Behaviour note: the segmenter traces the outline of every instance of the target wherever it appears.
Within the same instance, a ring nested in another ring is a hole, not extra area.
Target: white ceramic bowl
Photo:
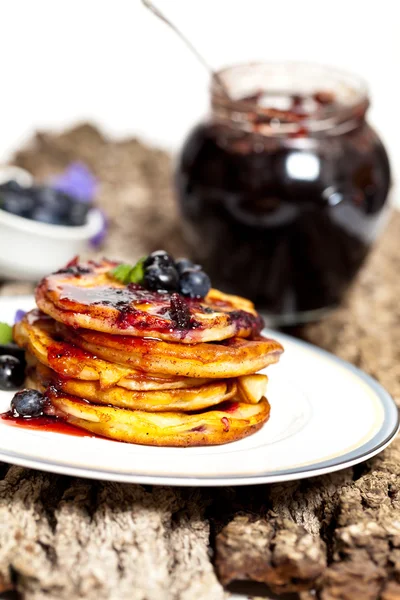
[[[4,278],[28,281],[36,281],[48,274],[59,269],[75,256],[87,251],[89,240],[101,231],[103,224],[103,219],[99,210],[93,209],[88,213],[87,224],[75,227],[48,224],[31,220],[12,214],[0,209],[0,278]]]

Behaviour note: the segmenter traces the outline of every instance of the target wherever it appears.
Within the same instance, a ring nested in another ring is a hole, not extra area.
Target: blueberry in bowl
[[[15,179],[5,180],[0,177],[0,209],[11,214],[35,221],[56,225],[76,227],[86,225],[89,210],[94,207],[94,199],[96,191],[96,180],[87,168],[83,165],[77,163],[70,166],[63,174],[46,184],[32,184],[26,185]]]
[[[66,263],[74,256],[84,253],[93,239],[101,240],[105,231],[105,221],[104,214],[94,206],[94,197],[88,198],[89,186],[86,185],[86,200],[72,195],[71,180],[67,189],[68,181],[54,182],[45,185],[41,185],[23,180],[12,171],[13,178],[7,179],[0,168],[0,277],[28,281],[37,281],[49,272],[57,270],[58,266]],[[80,191],[75,187],[76,195]],[[69,177],[73,180],[73,173]]]

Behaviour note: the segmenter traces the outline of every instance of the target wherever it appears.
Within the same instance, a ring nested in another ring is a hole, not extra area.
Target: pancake
[[[70,378],[88,381],[99,381],[100,387],[102,389],[115,385],[131,390],[179,389],[201,385],[207,382],[207,378],[198,379],[182,377],[172,377],[160,375],[146,375],[132,367],[114,364],[101,359],[71,343],[65,342],[57,335],[55,321],[36,310],[33,310],[14,326],[13,334],[15,340],[20,347],[24,348],[41,363],[52,369],[65,378]]]
[[[72,328],[83,328],[116,335],[157,338],[162,340],[187,344],[223,340],[232,337],[246,337],[260,333],[263,324],[252,303],[246,299],[230,295],[211,289],[204,300],[184,300],[187,314],[183,325],[175,314],[171,300],[171,294],[149,291],[137,284],[123,285],[107,274],[118,264],[104,259],[99,262],[91,261],[70,266],[44,278],[36,289],[36,301],[39,308],[48,315]]]
[[[75,330],[62,326],[57,327],[60,335],[72,343],[104,360],[140,370],[146,373],[159,373],[177,377],[181,376],[199,378],[229,378],[252,374],[278,361],[283,349],[279,342],[260,336],[253,339],[245,339],[236,337],[217,343],[201,343],[193,345],[163,342],[158,340],[137,338],[128,336],[118,336],[81,329]]]
[[[94,405],[49,387],[46,394],[56,415],[74,425],[101,436],[124,442],[156,446],[168,446],[185,447],[222,444],[238,440],[255,432],[269,419],[270,405],[264,397],[258,404],[247,404],[229,401],[218,407],[191,414],[176,412],[153,413],[105,406]]]
[[[76,258],[64,268],[44,278],[36,289],[36,300],[39,310],[32,311],[14,326],[14,339],[26,352],[28,385],[44,394],[40,404],[45,415],[66,421],[93,434],[119,441],[146,445],[184,447],[222,444],[238,440],[255,432],[269,419],[270,406],[265,396],[267,377],[258,371],[278,361],[283,349],[280,343],[261,335],[262,320],[249,300],[211,289],[208,275],[186,259],[175,261],[162,250],[144,259],[135,266],[125,265],[113,272],[120,263],[105,260],[80,263]],[[130,281],[139,281],[150,288],[162,286],[172,292],[156,292]],[[29,414],[38,412],[35,405]],[[206,297],[193,299],[197,295]]]
[[[149,412],[176,411],[195,411],[219,404],[234,397],[237,391],[236,381],[228,380],[220,380],[193,388],[165,390],[141,391],[130,391],[117,386],[105,389],[101,389],[98,382],[76,380],[78,379],[62,379],[52,370],[39,364],[30,373],[30,380],[36,383],[35,388],[43,391],[51,385],[61,392],[98,404],[104,404],[124,408]]]

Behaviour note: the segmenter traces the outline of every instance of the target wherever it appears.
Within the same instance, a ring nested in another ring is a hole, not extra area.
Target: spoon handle
[[[229,94],[224,83],[222,81],[219,75],[213,69],[209,64],[188,39],[150,0],[142,0],[143,5],[147,8],[156,16],[161,20],[175,32],[208,71],[212,77],[217,83],[226,97],[229,98]]]

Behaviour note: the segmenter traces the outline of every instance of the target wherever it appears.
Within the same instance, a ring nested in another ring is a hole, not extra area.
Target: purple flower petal
[[[52,180],[51,185],[54,189],[71,196],[82,202],[92,202],[96,194],[98,185],[98,181],[84,163],[76,162],[70,165],[64,172],[64,173]]]
[[[27,312],[21,309],[18,309],[15,314],[14,321],[14,323],[17,323],[21,321],[25,315],[26,313]]]
[[[98,233],[90,239],[90,243],[93,248],[98,248],[103,242],[107,234],[108,230],[108,219],[105,213],[102,209],[97,209],[102,219],[102,226]]]

